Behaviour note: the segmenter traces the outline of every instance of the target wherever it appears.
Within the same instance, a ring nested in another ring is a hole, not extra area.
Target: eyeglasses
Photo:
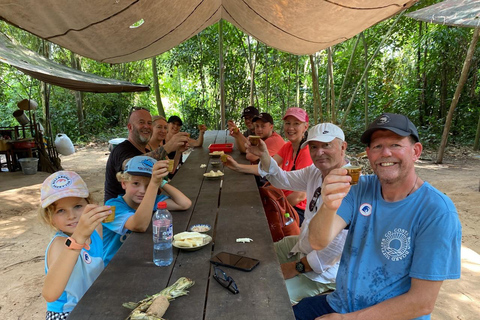
[[[216,281],[225,288],[227,289],[234,294],[238,294],[239,292],[238,288],[235,282],[232,277],[228,276],[223,270],[217,267],[214,267],[214,274],[213,276]]]

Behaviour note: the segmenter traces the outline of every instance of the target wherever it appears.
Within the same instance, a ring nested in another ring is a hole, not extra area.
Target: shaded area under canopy
[[[150,90],[150,86],[135,84],[128,82],[105,78],[92,74],[82,72],[54,62],[36,53],[10,41],[6,36],[0,33],[0,61],[13,66],[24,73],[44,82],[69,89],[78,91],[102,93],[113,92],[137,92]]]
[[[55,0],[0,0],[0,18],[23,29],[83,56],[107,63],[119,63],[139,60],[155,56],[169,50],[222,19],[227,20],[241,30],[269,46],[283,51],[301,55],[311,54],[346,40],[375,24],[411,6],[417,0],[314,0],[292,1],[264,0],[183,0],[179,1],[165,0],[146,1],[138,0],[105,1],[79,0],[75,1]],[[143,21],[142,25],[131,29],[138,21]]]

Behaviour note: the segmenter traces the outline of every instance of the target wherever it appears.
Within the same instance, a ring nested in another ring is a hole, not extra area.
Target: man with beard
[[[134,107],[130,114],[127,127],[129,132],[128,139],[116,146],[111,153],[106,165],[104,202],[119,195],[125,193],[116,177],[117,172],[123,171],[124,161],[138,155],[146,155],[158,160],[164,160],[169,152],[174,151],[183,146],[187,143],[188,139],[187,133],[180,132],[173,137],[164,145],[147,153],[146,147],[151,136],[152,132],[152,118],[150,112],[144,108]]]
[[[335,288],[335,280],[343,247],[347,234],[346,230],[340,232],[327,248],[320,250],[313,250],[308,239],[309,224],[321,204],[322,183],[324,178],[331,170],[341,167],[347,163],[344,157],[347,145],[343,131],[336,125],[329,123],[321,123],[309,129],[307,140],[301,145],[301,149],[308,145],[310,154],[313,164],[302,169],[291,171],[283,171],[270,155],[265,142],[261,141],[258,147],[249,146],[247,150],[260,158],[258,169],[260,175],[267,178],[273,186],[283,189],[306,192],[307,196],[307,206],[305,210],[305,216],[301,229],[300,235],[286,237],[274,244],[292,305],[299,302],[303,298],[317,295]]]
[[[443,280],[460,278],[461,226],[455,206],[449,198],[419,177],[415,171],[414,162],[419,159],[423,148],[416,128],[407,117],[399,114],[384,113],[373,122],[360,138],[367,145],[366,152],[375,175],[361,176],[357,185],[350,186],[351,179],[344,168],[332,170],[325,179],[322,192],[323,203],[310,224],[309,240],[314,249],[321,249],[329,244],[340,230],[349,229],[338,272],[336,291],[328,295],[306,298],[293,308],[297,319],[360,319],[376,320],[381,319],[430,319]]]

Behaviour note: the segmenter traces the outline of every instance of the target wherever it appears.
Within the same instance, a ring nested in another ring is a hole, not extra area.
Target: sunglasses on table
[[[235,282],[232,277],[228,276],[223,270],[217,267],[214,267],[214,272],[213,276],[216,281],[225,288],[227,289],[234,294],[238,294],[239,292],[238,288]]]

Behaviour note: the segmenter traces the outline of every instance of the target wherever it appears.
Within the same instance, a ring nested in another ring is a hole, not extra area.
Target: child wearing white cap
[[[46,319],[65,319],[98,276],[104,270],[101,220],[102,221],[111,213],[110,206],[100,206],[92,204],[86,184],[77,173],[70,171],[58,171],[49,176],[43,183],[41,189],[41,207],[39,211],[39,216],[41,220],[49,225],[57,231],[47,247],[45,255],[45,267],[46,277],[42,292],[43,296],[47,302],[47,310]]]
[[[168,210],[187,210],[191,205],[191,201],[178,189],[170,185],[163,178],[168,175],[168,160],[159,161],[147,156],[137,156],[130,159],[127,163],[123,172],[117,173],[117,178],[126,194],[107,200],[106,205],[116,206],[115,215],[115,219],[111,222],[103,222],[104,238],[104,256],[105,266],[108,264],[128,236],[132,231],[139,232],[145,232],[149,226],[153,213],[157,206],[158,202],[166,201]],[[158,190],[162,188],[162,194],[158,196]]]

